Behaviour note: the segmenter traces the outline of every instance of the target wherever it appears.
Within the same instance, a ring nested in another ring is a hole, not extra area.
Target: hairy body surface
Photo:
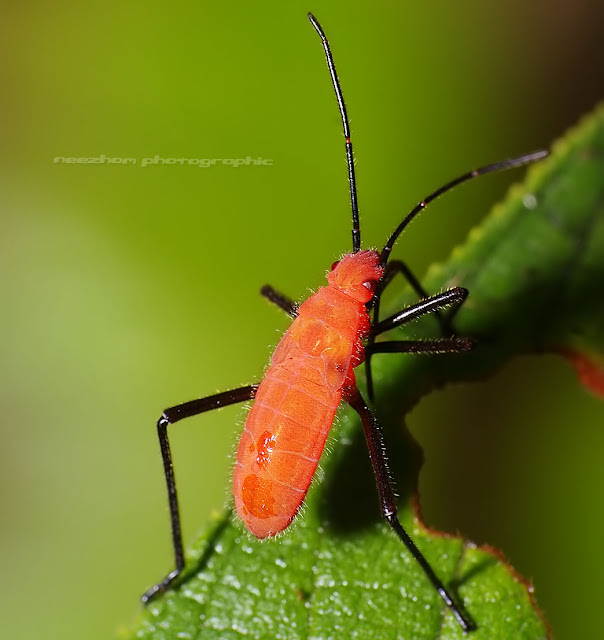
[[[236,508],[247,527],[257,538],[264,538],[279,533],[290,524],[306,495],[341,400],[346,391],[356,385],[353,369],[364,361],[363,343],[371,326],[371,321],[366,307],[383,273],[378,254],[374,250],[345,255],[328,274],[328,286],[321,288],[300,306],[297,317],[276,348],[269,367],[257,391],[238,449],[233,486]]]

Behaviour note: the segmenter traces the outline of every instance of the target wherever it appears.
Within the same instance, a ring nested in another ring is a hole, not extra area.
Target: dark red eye
[[[340,262],[339,260],[334,262],[333,262],[331,266],[331,270],[333,271],[339,263]]]
[[[373,293],[376,289],[377,285],[376,281],[370,280],[372,281],[367,281],[363,283],[363,286]]]

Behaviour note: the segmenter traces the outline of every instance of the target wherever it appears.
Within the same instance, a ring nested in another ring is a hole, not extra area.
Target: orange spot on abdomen
[[[250,514],[256,518],[265,519],[275,515],[273,508],[275,501],[273,494],[273,487],[271,482],[260,478],[253,473],[246,476],[242,488],[242,499],[244,507]]]
[[[257,442],[257,451],[256,462],[260,468],[266,467],[270,462],[270,455],[275,446],[275,438],[273,434],[268,431],[264,431]]]

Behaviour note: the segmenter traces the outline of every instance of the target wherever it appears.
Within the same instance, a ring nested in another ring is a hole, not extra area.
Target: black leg
[[[365,348],[365,354],[366,358],[371,356],[376,353],[427,353],[432,354],[441,353],[455,353],[469,351],[475,346],[475,341],[470,338],[460,337],[453,337],[429,340],[408,340],[381,342],[375,343]]]
[[[381,295],[391,282],[396,274],[400,273],[410,285],[419,298],[423,300],[428,299],[429,295],[407,264],[399,260],[391,260],[386,266],[384,275],[380,283],[379,289],[369,305],[373,308],[373,324],[376,325],[380,324],[379,315]],[[453,314],[450,314],[445,317],[440,313],[437,307],[432,312],[439,322],[441,329],[441,335],[446,336],[452,335],[450,327]],[[374,398],[373,382],[371,370],[371,361],[369,357],[365,361],[365,366],[367,385],[370,401]],[[376,334],[368,336],[368,346],[371,347],[374,342]],[[454,308],[455,312],[459,307],[458,306]]]
[[[375,336],[416,319],[426,314],[450,305],[462,303],[468,295],[468,290],[460,287],[455,287],[446,291],[427,298],[403,310],[372,326],[370,335]]]
[[[420,299],[422,300],[430,297],[419,280],[410,269],[407,264],[399,260],[391,260],[386,266],[384,277],[382,279],[379,295],[374,306],[374,312],[373,321],[376,325],[379,321],[379,299],[382,293],[391,282],[396,274],[400,273],[409,284]],[[438,309],[433,311],[433,315],[437,318],[441,328],[441,333],[443,336],[450,335],[450,320],[448,316],[444,318]]]
[[[380,322],[377,321],[379,310],[379,297],[374,307],[374,321],[367,342],[365,350],[365,364],[367,388],[370,399],[374,398],[373,380],[371,370],[371,355],[378,351],[374,349],[375,337],[379,334],[416,319],[428,313],[435,312],[443,307],[455,304],[460,305],[467,297],[469,291],[460,287],[455,287],[442,293],[428,297]]]
[[[278,306],[293,318],[296,318],[298,314],[298,304],[286,296],[278,292],[270,285],[264,285],[261,289],[260,294]]]
[[[371,411],[367,406],[357,388],[347,389],[347,401],[358,413],[362,422],[369,450],[372,465],[376,479],[382,514],[388,523],[421,567],[432,584],[455,616],[464,631],[475,629],[475,623],[460,609],[433,570],[423,555],[401,525],[397,516],[397,506],[392,477],[385,456],[384,441],[381,427]]]
[[[233,404],[250,400],[255,397],[258,385],[254,384],[188,402],[165,410],[157,424],[157,428],[167,487],[173,544],[175,560],[175,569],[168,574],[163,580],[148,590],[141,598],[143,604],[147,604],[153,598],[164,591],[178,576],[184,568],[184,556],[177,493],[170,447],[167,432],[167,427],[182,419]]]

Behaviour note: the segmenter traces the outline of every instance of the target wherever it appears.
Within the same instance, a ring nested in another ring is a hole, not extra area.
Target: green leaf
[[[547,638],[550,633],[535,604],[529,584],[511,569],[496,550],[477,547],[462,538],[430,530],[420,520],[415,491],[422,454],[401,424],[401,417],[424,393],[453,380],[483,379],[516,354],[551,351],[570,356],[592,390],[601,389],[604,339],[604,109],[599,109],[555,146],[552,157],[531,169],[524,185],[516,187],[445,265],[431,268],[424,284],[433,292],[458,284],[467,287],[472,293],[454,320],[457,333],[477,337],[480,345],[470,354],[427,357],[392,355],[375,356],[376,412],[385,429],[387,444],[400,495],[400,519],[445,584],[452,587],[479,628],[472,635],[473,639],[528,639]],[[380,519],[372,475],[360,425],[350,411],[343,410],[327,455],[322,459],[322,477],[312,485],[304,510],[287,533],[277,539],[261,542],[252,538],[229,512],[222,514],[188,554],[186,574],[178,585],[150,604],[142,614],[132,638],[192,638],[228,640],[242,637],[295,639],[362,638],[430,640],[465,636],[414,560]],[[436,335],[434,318],[424,318],[405,330],[415,337]],[[389,304],[393,311],[412,301],[410,293]]]

